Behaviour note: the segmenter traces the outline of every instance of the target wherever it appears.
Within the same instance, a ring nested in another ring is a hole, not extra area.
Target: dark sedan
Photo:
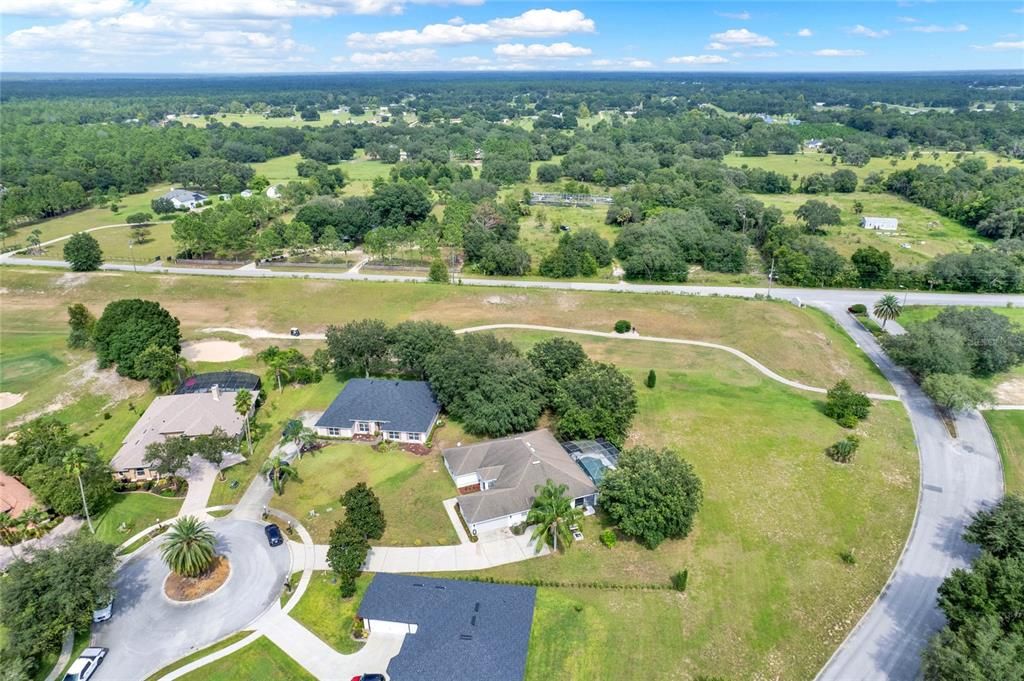
[[[276,524],[267,524],[264,529],[270,546],[278,546],[284,544],[284,539],[280,529]]]

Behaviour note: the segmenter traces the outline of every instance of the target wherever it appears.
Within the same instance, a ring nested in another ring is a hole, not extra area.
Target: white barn
[[[898,219],[885,217],[862,216],[860,226],[866,229],[885,231],[896,231],[898,228]]]

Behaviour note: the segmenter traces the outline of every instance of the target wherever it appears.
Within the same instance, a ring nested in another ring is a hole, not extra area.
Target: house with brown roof
[[[523,522],[534,502],[536,487],[549,481],[567,486],[567,495],[576,507],[591,509],[596,505],[597,488],[594,482],[546,428],[515,436],[447,449],[443,453],[444,464],[460,493],[458,507],[472,534],[508,528]]]
[[[12,518],[17,518],[27,509],[35,505],[36,501],[30,490],[17,479],[4,473],[0,472],[0,513],[7,513]]]

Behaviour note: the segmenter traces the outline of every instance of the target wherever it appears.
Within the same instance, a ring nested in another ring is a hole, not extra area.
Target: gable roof
[[[183,189],[172,189],[162,196],[162,198],[170,200],[176,200],[180,202],[185,203],[192,201],[202,201],[207,199],[207,195],[202,193]]]
[[[556,440],[549,430],[542,429],[508,438],[488,441],[466,446],[447,449],[443,452],[444,460],[454,477],[476,472],[482,480],[493,481],[488,489],[460,496],[457,501],[467,523],[476,523],[529,510],[533,504],[536,486],[545,484],[547,480],[566,485],[568,496],[573,499],[596,493],[596,487],[592,481]]]
[[[185,379],[178,387],[174,393],[178,395],[202,392],[210,392],[215,385],[223,392],[236,392],[245,389],[255,393],[259,391],[261,383],[260,377],[252,373],[233,371],[221,371],[193,375]]]
[[[209,392],[156,397],[125,438],[120,449],[111,461],[111,467],[116,471],[146,467],[144,460],[146,447],[153,442],[161,442],[170,436],[181,436],[192,437],[211,434],[216,427],[223,429],[228,435],[237,436],[242,432],[243,418],[235,410],[233,397],[223,396],[218,398]]]
[[[522,681],[524,674],[536,594],[534,587],[499,585],[383,573],[377,573],[367,589],[358,610],[359,616],[365,619],[417,624],[417,633],[406,635],[399,654],[390,661],[387,671],[392,681]]]
[[[382,423],[382,429],[404,432],[427,433],[441,408],[426,381],[409,381],[382,379],[351,379],[316,423],[315,427],[351,429],[355,421],[373,421]]]

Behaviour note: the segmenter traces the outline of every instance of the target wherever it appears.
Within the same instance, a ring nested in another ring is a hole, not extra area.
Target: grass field
[[[251,634],[251,631],[240,631],[226,638],[219,642],[198,651],[178,660],[162,669],[156,673],[149,676],[145,681],[157,681],[172,672],[200,658],[215,652],[231,645]]]
[[[182,677],[186,681],[249,681],[256,679],[263,681],[315,681],[315,678],[268,639],[261,637],[237,652],[213,662]]]
[[[386,454],[374,452],[367,444],[339,443],[305,456],[296,465],[302,481],[287,483],[284,495],[272,499],[272,505],[301,520],[317,543],[326,543],[335,524],[345,517],[339,500],[342,493],[358,482],[366,482],[380,498],[385,518],[390,519],[383,538],[373,544],[402,546],[456,544],[457,537],[442,505],[442,500],[456,496],[456,491],[437,453],[422,457],[400,451]],[[317,512],[317,517],[309,518],[310,510]]]
[[[362,123],[374,119],[374,114],[368,113],[358,116],[354,116],[346,112],[335,114],[330,111],[322,111],[318,121],[304,121],[299,116],[280,118],[269,118],[257,113],[245,113],[239,114],[221,113],[214,116],[215,120],[225,125],[229,126],[236,123],[245,127],[265,127],[269,128],[290,127],[324,127],[332,125],[335,121],[344,124],[350,121],[354,123]],[[205,117],[192,118],[185,116],[179,119],[183,125],[193,125],[197,127],[206,127],[207,122]]]
[[[893,159],[873,157],[866,166],[858,167],[839,163],[835,166],[831,166],[831,155],[809,151],[792,155],[779,155],[773,154],[763,157],[749,157],[731,153],[724,158],[724,164],[734,167],[755,167],[782,173],[791,177],[795,174],[801,177],[816,172],[830,173],[840,169],[848,169],[854,171],[861,180],[873,172],[889,173],[895,170],[913,168],[920,164],[938,165],[946,169],[951,168],[955,163],[957,154],[953,152],[939,152],[939,159],[933,159],[931,151],[924,151],[920,159],[912,159],[909,154],[906,159],[896,159],[895,165],[891,164]],[[965,157],[980,157],[985,159],[990,168],[999,165],[1014,166],[1024,168],[1024,161],[1009,159],[988,151],[966,152]]]
[[[1003,466],[1004,484],[1006,493],[1013,493],[1024,494],[1024,411],[985,411],[983,414],[998,445]]]
[[[353,654],[363,647],[363,643],[352,639],[352,629],[359,604],[372,578],[371,574],[364,574],[357,578],[356,583],[357,593],[352,598],[344,599],[340,597],[338,583],[332,583],[333,573],[319,572],[314,574],[306,590],[289,615],[335,649],[344,654]]]
[[[146,492],[136,492],[116,495],[114,504],[93,519],[97,538],[115,545],[120,545],[135,534],[156,523],[176,516],[184,498],[166,498]],[[123,522],[127,528],[122,533],[119,529]]]
[[[640,385],[649,368],[657,370],[657,389],[638,388],[641,407],[628,443],[673,447],[694,465],[704,484],[705,502],[691,537],[649,551],[623,539],[611,550],[596,541],[604,522],[598,517],[586,518],[582,529],[587,537],[564,555],[505,566],[482,573],[498,578],[665,584],[672,573],[686,567],[691,573],[688,593],[544,589],[535,620],[527,678],[625,678],[641,669],[645,679],[673,679],[705,674],[731,678],[754,678],[769,670],[772,678],[810,678],[881,589],[908,533],[915,505],[917,472],[913,435],[900,404],[875,403],[870,419],[857,429],[863,443],[854,465],[840,466],[827,460],[822,449],[847,433],[820,412],[820,400],[775,384],[730,356],[708,350],[586,340],[583,345],[592,358],[616,363]],[[847,549],[857,555],[857,566],[846,566],[837,555]],[[522,345],[536,340],[542,334],[507,334]]]
[[[848,257],[856,250],[869,245],[890,253],[896,265],[920,265],[938,255],[954,252],[969,252],[978,244],[987,244],[991,242],[953,220],[894,195],[857,192],[822,195],[792,194],[782,195],[752,195],[767,205],[779,207],[790,224],[798,222],[793,212],[807,201],[814,199],[837,205],[841,210],[842,225],[826,227],[827,235],[823,238],[841,254]],[[854,204],[857,200],[863,204],[863,214],[868,215],[899,218],[899,231],[889,233],[864,229],[859,225],[861,217],[854,212]]]
[[[782,302],[659,294],[629,295],[617,293],[465,287],[440,285],[302,280],[251,280],[122,273],[99,273],[75,276],[73,285],[63,284],[71,274],[10,268],[4,270],[5,318],[0,341],[15,333],[66,334],[66,305],[83,301],[97,316],[108,302],[126,296],[157,299],[181,320],[184,336],[193,337],[200,328],[215,326],[263,327],[278,331],[297,325],[307,332],[322,331],[328,325],[374,316],[392,324],[408,318],[438,320],[456,328],[502,322],[530,323],[609,331],[617,319],[628,319],[644,334],[720,342],[739,348],[787,377],[824,387],[844,376],[862,390],[889,391],[887,382],[835,323],[821,313]],[[298,344],[310,353],[315,346],[301,340]],[[323,303],[328,300],[345,302],[338,305]]]

